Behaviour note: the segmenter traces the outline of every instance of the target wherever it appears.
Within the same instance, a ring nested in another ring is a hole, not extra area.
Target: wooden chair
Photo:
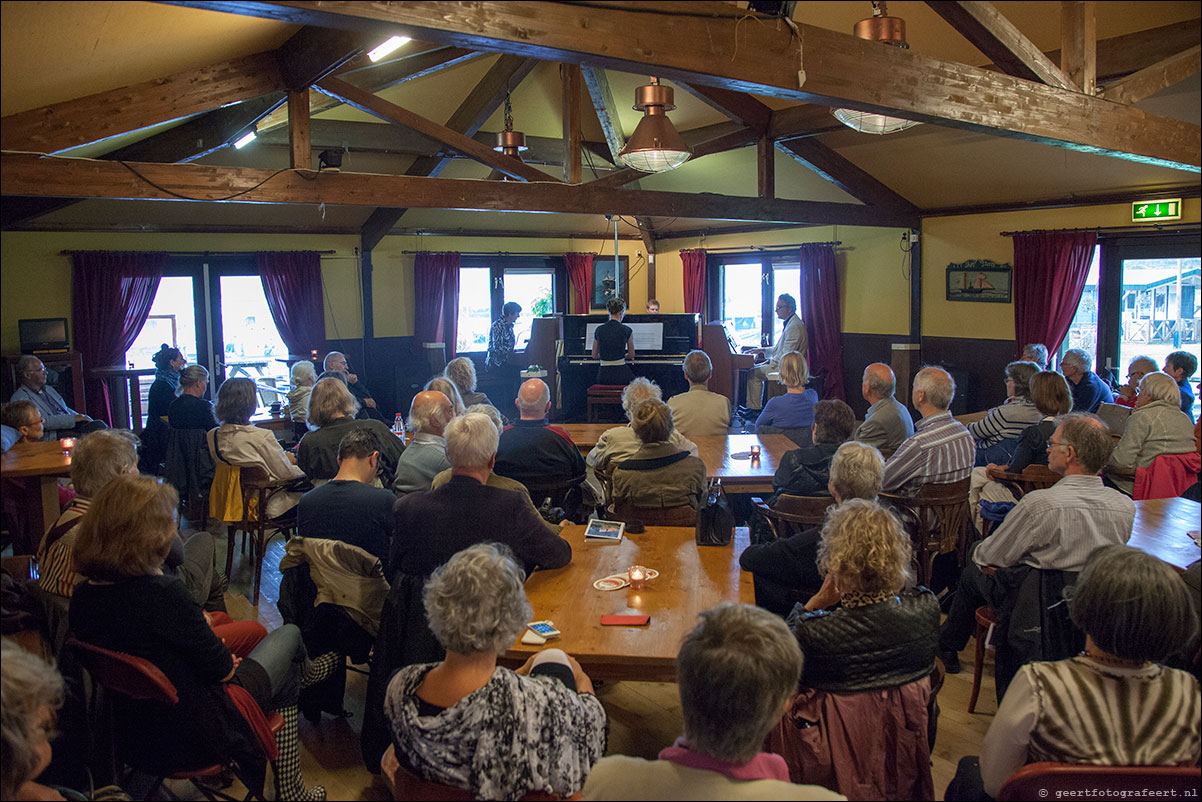
[[[789,494],[782,494],[777,498],[775,507],[769,507],[759,496],[751,499],[754,509],[763,515],[776,539],[787,537],[803,529],[824,524],[828,508],[835,504],[834,498],[829,496],[812,497]]]
[[[997,799],[1001,802],[1050,798],[1061,798],[1061,791],[1079,796],[1083,790],[1103,788],[1114,798],[1140,799],[1178,799],[1196,795],[1202,779],[1202,770],[1197,766],[1108,766],[1040,762],[1026,765],[1015,772],[1000,789]]]
[[[393,800],[434,800],[438,802],[457,802],[475,799],[471,792],[460,788],[430,781],[421,778],[401,765],[395,754],[395,746],[390,745],[381,759],[381,773]],[[565,800],[578,800],[582,798],[580,791],[567,798],[541,792],[530,792],[519,798],[523,800],[536,801]]]
[[[597,407],[606,406],[616,406],[621,407],[622,401],[622,394],[625,389],[625,385],[610,385],[594,384],[588,387],[586,399],[587,421],[591,423],[599,420],[596,414]]]
[[[111,650],[70,637],[66,643],[95,682],[111,693],[136,701],[148,701],[170,706],[179,702],[177,689],[168,677],[156,666],[146,659],[125,653]],[[216,777],[230,769],[250,790],[247,800],[255,793],[252,784],[243,779],[239,766],[229,758],[221,762],[196,769],[165,773],[151,772],[156,779],[144,798],[155,799],[160,788],[170,798],[175,798],[162,784],[167,779],[190,781],[207,799],[235,800],[197,781],[201,779]],[[277,755],[275,737],[284,725],[283,717],[275,712],[265,715],[252,702],[243,713],[262,720],[248,722],[259,737],[259,746],[264,757],[274,760]],[[123,756],[135,770],[140,749]],[[236,688],[233,692],[247,693],[242,689]],[[106,719],[111,722],[113,717],[107,714]],[[268,730],[272,739],[266,739]]]
[[[1015,473],[994,469],[988,471],[989,479],[1008,485],[1018,498],[1034,490],[1047,489],[1059,481],[1062,476],[1052,471],[1045,465],[1029,465],[1021,472]]]
[[[259,599],[263,560],[270,537],[267,532],[281,531],[286,539],[297,530],[297,512],[295,506],[277,518],[268,518],[265,513],[268,501],[295,481],[294,479],[272,480],[265,469],[260,466],[242,466],[239,471],[243,505],[243,517],[240,527],[245,534],[243,546],[245,551],[246,539],[250,541],[250,558],[254,566],[254,577],[251,603],[257,605]],[[227,577],[232,567],[232,557],[235,529],[231,528],[228,535],[227,566]]]
[[[613,516],[618,520],[628,522],[635,520],[640,521],[646,526],[679,526],[692,527],[696,526],[697,510],[690,505],[685,505],[670,507],[641,507],[615,501]]]
[[[887,493],[881,493],[881,500],[890,505],[900,516],[912,540],[918,582],[922,585],[930,585],[934,559],[940,554],[955,553],[962,568],[966,557],[970,513],[968,501],[970,478],[955,482],[923,485],[914,497],[905,497]]]
[[[990,627],[996,623],[996,611],[990,606],[986,605],[977,608],[975,612],[975,624],[974,637],[976,642],[975,647],[973,682],[968,708],[969,713],[975,713],[975,708],[979,693],[983,672],[983,664]]]

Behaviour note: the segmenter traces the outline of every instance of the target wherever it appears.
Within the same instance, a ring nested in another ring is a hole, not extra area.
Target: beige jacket
[[[1195,449],[1194,426],[1178,405],[1163,401],[1155,401],[1132,411],[1123,434],[1106,465],[1107,472],[1117,471],[1123,474],[1133,474],[1137,468],[1150,466],[1156,457],[1166,454],[1178,454],[1191,452]],[[1109,478],[1118,488],[1129,495],[1133,495],[1134,481],[1126,476],[1110,474]]]
[[[359,547],[340,541],[295,536],[288,541],[285,555],[280,564],[280,571],[305,563],[309,564],[311,578],[317,588],[315,604],[330,603],[343,607],[354,621],[375,637],[378,633],[383,606],[390,589],[389,583],[384,577],[380,560]]]
[[[675,395],[666,402],[671,410],[675,429],[685,437],[714,436],[725,436],[728,432],[730,417],[730,407],[728,399],[723,395],[711,392],[703,385],[692,385],[687,392]]]

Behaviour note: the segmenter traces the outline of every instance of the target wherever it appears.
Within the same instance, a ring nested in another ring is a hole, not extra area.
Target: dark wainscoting
[[[867,412],[868,403],[862,399],[861,391],[863,371],[867,365],[877,362],[890,364],[892,343],[904,341],[900,335],[885,335],[850,333],[843,333],[842,338],[842,361],[843,381],[846,400],[853,410],[858,420],[862,420]]]

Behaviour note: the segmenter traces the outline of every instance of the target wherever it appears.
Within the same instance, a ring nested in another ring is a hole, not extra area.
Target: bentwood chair
[[[1128,799],[1177,799],[1195,796],[1202,781],[1202,770],[1197,766],[1108,766],[1039,762],[1029,764],[1016,771],[1003,785],[997,797],[1000,802],[1017,802],[1021,800],[1054,799],[1084,795],[1088,792],[1105,789],[1109,797]]]
[[[955,553],[962,568],[967,554],[970,513],[968,500],[970,479],[966,478],[957,482],[923,485],[913,498],[884,493],[879,497],[897,512],[912,540],[918,584],[930,586],[935,558],[942,554]]]
[[[239,469],[243,508],[243,519],[241,527],[250,543],[250,558],[254,567],[254,577],[251,603],[258,604],[263,564],[267,544],[276,531],[283,532],[286,541],[297,530],[297,506],[272,519],[265,514],[269,500],[278,493],[284,492],[296,479],[272,480],[265,469],[259,466],[243,466]],[[227,554],[227,575],[232,566],[231,561],[233,542],[233,535],[231,531]]]

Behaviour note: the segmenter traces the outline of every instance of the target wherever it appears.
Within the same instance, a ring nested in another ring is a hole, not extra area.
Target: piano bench
[[[596,408],[600,406],[616,405],[620,407],[622,403],[622,394],[625,389],[625,385],[609,385],[595,384],[588,387],[587,392],[587,419],[589,423],[597,422]]]

